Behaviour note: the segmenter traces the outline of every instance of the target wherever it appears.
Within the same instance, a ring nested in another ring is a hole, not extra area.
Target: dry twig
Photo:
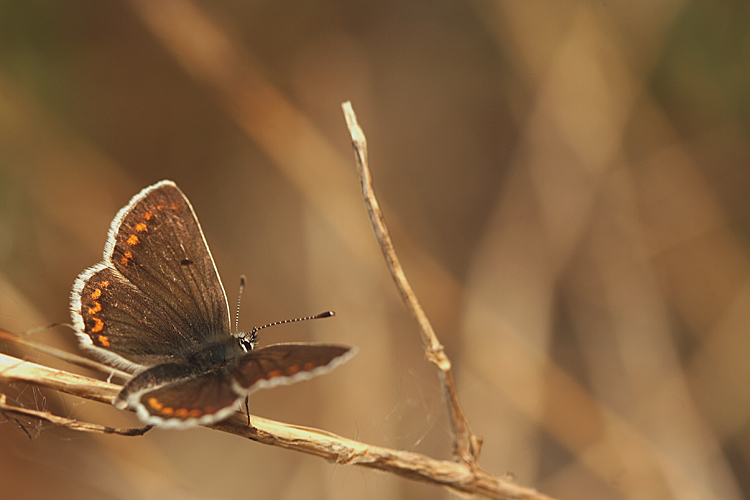
[[[499,499],[550,500],[535,491],[499,479],[481,470],[470,470],[465,465],[449,461],[436,460],[420,454],[379,447],[344,438],[322,430],[291,425],[255,416],[251,416],[253,427],[247,426],[244,414],[239,414],[210,427],[269,445],[278,446],[321,457],[338,464],[357,465],[393,473],[404,477],[442,486],[457,492]],[[111,403],[121,387],[116,385],[21,360],[4,354],[0,354],[0,380],[7,383],[24,382],[46,387],[100,402]],[[32,411],[24,411],[23,415],[36,417],[61,425],[80,430],[106,429],[108,428],[43,414],[34,416]]]
[[[350,102],[345,102],[342,106],[352,139],[358,171],[360,176],[363,195],[369,216],[379,244],[399,293],[418,325],[426,351],[426,358],[438,367],[450,416],[450,420],[454,434],[453,453],[454,457],[472,469],[477,467],[476,463],[481,449],[482,439],[474,434],[471,430],[459,402],[451,370],[451,364],[428,319],[408,281],[395,251],[390,235],[373,189],[371,175],[368,162],[366,138],[358,122]]]
[[[126,436],[139,436],[144,434],[154,426],[148,425],[142,427],[122,429],[83,422],[73,419],[58,416],[46,411],[41,411],[13,406],[7,404],[7,396],[4,394],[0,394],[0,412],[7,414],[15,414],[49,422],[49,423],[79,431],[107,434],[114,434]]]
[[[132,375],[116,368],[101,363],[97,361],[49,346],[35,342],[27,340],[8,331],[0,328],[0,341],[6,342],[29,348],[75,365],[105,373],[109,373],[110,377],[117,377],[121,380],[126,380],[130,379]],[[64,325],[70,328],[73,327],[69,325]],[[53,325],[56,326],[63,326],[63,325]]]

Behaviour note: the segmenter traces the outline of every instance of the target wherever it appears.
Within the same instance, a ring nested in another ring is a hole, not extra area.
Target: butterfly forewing
[[[148,366],[171,359],[178,353],[230,335],[228,303],[221,282],[197,219],[187,199],[172,181],[163,181],[138,193],[114,218],[105,250],[105,261],[81,274],[73,289],[72,309],[77,328],[88,337],[88,344],[124,359],[123,365]]]
[[[355,352],[352,348],[345,346],[322,344],[296,344],[288,343],[271,345],[263,348],[256,349],[242,356],[231,370],[232,375],[240,390],[250,392],[257,389],[292,383],[325,373],[349,359]]]
[[[83,284],[80,299],[80,317],[83,323],[83,328],[90,346],[99,348],[99,352],[126,368],[131,364],[138,366],[149,366],[170,361],[175,346],[185,344],[184,339],[176,329],[166,328],[160,319],[162,315],[160,305],[155,303],[153,299],[136,289],[116,271],[108,267],[104,267],[91,275]]]

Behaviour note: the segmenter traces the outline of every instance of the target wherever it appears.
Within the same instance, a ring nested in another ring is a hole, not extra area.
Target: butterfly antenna
[[[274,326],[290,323],[331,317],[336,315],[334,311],[327,311],[316,315],[284,320],[271,323],[258,327],[254,327],[250,333],[253,342],[257,336],[257,332],[263,329]]]
[[[239,286],[237,304],[235,318],[235,334],[239,331],[238,327],[239,321],[239,316],[241,300],[244,289],[246,285],[246,279],[245,275],[240,275],[240,282]]]

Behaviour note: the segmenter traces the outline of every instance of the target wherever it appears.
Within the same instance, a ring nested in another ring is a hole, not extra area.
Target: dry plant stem
[[[126,436],[140,436],[144,434],[154,426],[149,425],[137,428],[130,428],[126,429],[116,428],[83,422],[73,419],[61,417],[45,411],[40,411],[8,405],[6,394],[0,394],[0,413],[19,415],[46,421],[52,424],[69,428],[74,430],[88,432],[107,434],[114,434]]]
[[[361,179],[362,190],[368,213],[379,244],[397,288],[410,312],[418,324],[426,351],[426,357],[438,367],[450,415],[450,419],[455,437],[453,449],[453,453],[456,458],[470,467],[474,468],[481,448],[482,439],[472,433],[467,420],[460,406],[451,370],[451,364],[428,319],[408,281],[400,264],[372,186],[372,180],[368,162],[366,138],[358,122],[350,102],[345,102],[342,106],[353,144],[358,172]]]
[[[110,403],[122,388],[117,385],[93,379],[87,377],[40,365],[0,353],[0,382],[10,383],[23,382],[45,387],[99,402]]]
[[[481,470],[473,470],[460,463],[437,460],[419,454],[383,448],[351,440],[320,430],[291,425],[255,416],[251,417],[252,427],[247,425],[244,414],[239,413],[235,416],[210,427],[269,445],[278,446],[321,457],[338,464],[357,465],[393,473],[407,478],[445,487],[457,492],[497,499],[552,500],[551,498],[492,476]],[[0,383],[26,382],[101,402],[110,403],[120,390],[120,386],[42,366],[0,353]],[[70,425],[62,420],[51,419],[44,415],[39,415],[45,420],[81,430],[89,424],[78,423]],[[26,416],[33,416],[25,411]]]
[[[98,371],[118,378],[122,380],[127,380],[133,375],[115,368],[84,357],[42,344],[24,339],[6,330],[0,328],[0,340],[21,346],[28,347],[61,360],[86,368]]]

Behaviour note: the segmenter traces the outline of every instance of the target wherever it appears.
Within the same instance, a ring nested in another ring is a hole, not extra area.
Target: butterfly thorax
[[[225,367],[232,361],[243,355],[244,351],[240,346],[238,340],[233,337],[229,337],[225,340],[214,342],[197,347],[186,354],[185,363],[198,372],[206,372]]]

